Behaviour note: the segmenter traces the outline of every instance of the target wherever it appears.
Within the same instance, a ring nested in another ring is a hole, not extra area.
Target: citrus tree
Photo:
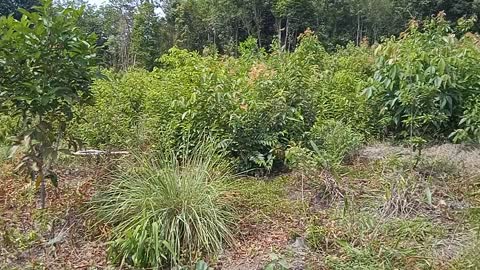
[[[32,178],[40,189],[41,206],[45,208],[45,179],[51,179],[53,184],[57,185],[57,177],[51,170],[52,164],[57,158],[62,140],[66,137],[67,127],[74,117],[74,106],[88,102],[91,98],[90,86],[93,74],[93,68],[96,64],[96,36],[83,34],[76,24],[82,14],[82,9],[78,10],[70,8],[59,10],[52,7],[52,0],[42,0],[42,5],[34,8],[32,13],[20,8],[23,17],[18,21],[12,16],[0,17],[0,112],[13,117],[20,117],[22,121],[21,132],[15,140],[12,154],[20,146],[24,146],[25,154],[17,168],[31,174]]]

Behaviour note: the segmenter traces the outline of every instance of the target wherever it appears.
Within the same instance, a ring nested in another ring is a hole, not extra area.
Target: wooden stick
[[[85,150],[81,151],[78,151],[72,154],[75,156],[91,156],[110,155],[129,155],[129,152],[127,151],[111,151],[93,150]]]

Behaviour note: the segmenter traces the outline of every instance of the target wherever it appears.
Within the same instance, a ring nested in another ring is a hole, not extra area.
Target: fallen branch
[[[93,150],[85,150],[81,151],[78,151],[72,154],[75,156],[92,156],[111,155],[129,155],[129,152],[127,151],[111,151]]]

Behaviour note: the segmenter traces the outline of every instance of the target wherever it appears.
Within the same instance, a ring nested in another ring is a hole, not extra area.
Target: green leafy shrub
[[[144,101],[145,92],[154,87],[154,79],[145,71],[137,70],[133,70],[124,74],[115,74],[111,72],[105,72],[105,78],[96,80],[93,86],[93,94],[95,98],[93,106],[84,108],[79,112],[82,117],[77,123],[75,128],[77,137],[90,146],[127,147],[141,146],[142,141],[142,137]]]
[[[370,70],[366,68],[370,53],[367,47],[356,49],[350,46],[338,53],[339,62],[334,61],[337,56],[327,54],[312,31],[307,31],[302,37],[297,49],[291,53],[276,52],[269,55],[257,48],[254,40],[250,39],[241,45],[241,58],[221,57],[216,54],[202,56],[195,52],[173,48],[159,60],[159,68],[150,73],[138,71],[129,71],[118,79],[112,78],[106,81],[97,81],[95,88],[97,103],[87,111],[87,122],[79,127],[81,136],[91,145],[131,147],[137,140],[150,149],[174,149],[178,152],[188,152],[198,141],[207,136],[216,138],[228,152],[238,171],[262,174],[283,168],[286,150],[291,142],[308,143],[308,133],[317,119],[343,121],[360,129],[368,129],[371,112],[366,98],[360,96]]]
[[[223,245],[231,240],[232,235],[229,228],[231,215],[227,207],[222,201],[222,195],[226,190],[226,181],[228,177],[229,166],[221,155],[217,155],[212,146],[199,146],[188,156],[179,157],[172,152],[150,158],[141,157],[130,163],[116,176],[108,188],[100,192],[93,200],[93,209],[101,220],[111,225],[113,237],[108,250],[111,259],[117,263],[124,261],[136,267],[163,267],[181,263],[192,264],[200,255],[213,256],[222,249]]]
[[[343,122],[353,127],[359,132],[366,135],[375,135],[377,128],[376,112],[368,99],[362,96],[363,89],[368,85],[368,78],[372,76],[373,72],[373,52],[369,47],[365,46],[358,47],[350,44],[343,48],[339,47],[337,52],[329,55],[323,60],[323,68],[319,74],[312,79],[310,88],[313,89],[316,97],[317,119],[326,120],[332,119]]]
[[[459,123],[459,128],[450,135],[453,139],[454,142],[473,142],[480,143],[480,95],[473,97],[466,102],[465,110],[461,119]]]
[[[341,122],[333,120],[329,120],[324,122],[317,122],[311,129],[309,134],[311,147],[324,167],[333,167],[339,165],[358,150],[362,144],[363,136],[354,131],[353,129]]]
[[[473,20],[460,20],[457,29],[453,29],[441,13],[437,17],[425,22],[422,27],[417,21],[412,21],[407,31],[399,38],[390,39],[376,49],[377,64],[371,87],[365,89],[365,93],[378,102],[378,109],[384,117],[385,128],[387,132],[401,138],[445,138],[457,129],[466,105],[465,101],[478,94],[480,90],[480,64],[480,49],[469,35],[462,35],[466,30],[474,24]]]
[[[230,137],[227,130],[230,113],[235,114],[235,108],[240,104],[235,104],[233,88],[235,78],[227,76],[227,70],[214,55],[202,57],[197,53],[173,48],[159,60],[163,68],[157,70],[150,75],[152,79],[156,81],[156,87],[147,89],[145,96],[145,112],[147,137],[151,140],[154,148],[163,148],[177,149],[181,151],[187,150],[194,145],[196,140],[208,135],[227,141]]]
[[[83,137],[91,144],[129,145],[132,137],[132,126],[129,121],[135,116],[142,119],[145,139],[153,149],[176,149],[180,151],[190,148],[198,140],[206,135],[214,137],[223,142],[224,147],[229,150],[230,157],[237,161],[237,168],[241,171],[260,168],[267,172],[282,164],[284,152],[290,140],[301,140],[305,132],[313,125],[316,115],[313,93],[306,83],[306,78],[313,76],[311,72],[305,72],[307,63],[303,63],[298,56],[286,54],[268,60],[258,61],[264,54],[248,54],[239,59],[229,58],[220,59],[217,55],[201,56],[196,53],[174,48],[160,59],[160,68],[151,73],[129,72],[120,79],[110,82],[98,81],[95,87],[97,95],[97,104],[89,110],[88,123],[81,127]],[[141,110],[133,110],[128,95],[143,95],[140,99],[142,103]],[[122,93],[128,96],[125,100]]]
[[[291,145],[287,150],[285,154],[285,161],[289,168],[294,169],[305,171],[312,170],[317,170],[320,165],[317,157],[313,151],[307,148],[303,147],[299,145]]]

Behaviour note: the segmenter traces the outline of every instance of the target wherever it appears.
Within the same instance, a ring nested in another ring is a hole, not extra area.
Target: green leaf
[[[177,256],[177,255],[171,244],[167,241],[163,240],[162,242],[163,246],[165,246],[170,253],[172,258],[176,258]]]
[[[58,176],[57,174],[53,172],[48,172],[50,173],[46,176],[45,177],[46,179],[50,179],[53,186],[57,188],[58,188]]]
[[[440,75],[443,75],[445,73],[446,65],[445,60],[442,58],[441,58],[438,65]]]
[[[436,78],[435,76],[434,83],[434,84],[436,88],[440,88],[442,84],[443,80],[442,78],[437,76]]]
[[[373,91],[376,89],[372,86],[365,88],[362,93],[362,95],[365,95],[369,100],[373,95]]]

